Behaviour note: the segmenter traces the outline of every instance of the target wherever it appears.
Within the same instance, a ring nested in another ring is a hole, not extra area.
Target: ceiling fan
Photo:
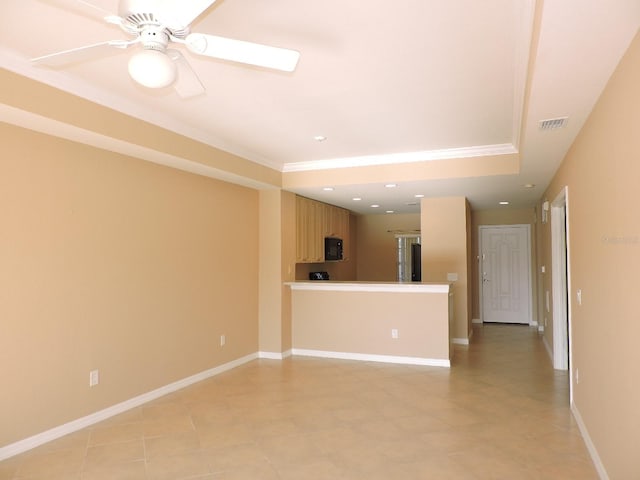
[[[131,57],[128,64],[129,75],[138,83],[149,88],[162,88],[173,84],[176,91],[183,98],[191,97],[205,92],[204,86],[185,58],[178,50],[167,48],[171,43],[183,45],[194,54],[288,72],[295,70],[300,54],[293,50],[200,33],[191,33],[189,25],[217,0],[120,0],[117,16],[83,0],[42,0],[92,16],[119,27],[134,38],[130,40],[112,40],[38,57],[31,60],[34,64],[54,67],[58,67],[109,53],[113,48],[124,49],[140,44],[142,48]]]

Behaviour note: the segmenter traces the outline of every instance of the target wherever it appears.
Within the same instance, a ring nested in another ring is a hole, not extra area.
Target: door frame
[[[532,292],[533,294],[532,272],[531,251],[531,225],[527,224],[506,224],[502,225],[480,225],[478,228],[478,272],[479,310],[480,322],[484,324],[484,306],[482,274],[484,258],[482,257],[483,253],[482,242],[482,231],[487,229],[496,228],[511,228],[515,227],[524,229],[526,231],[527,247],[527,275],[529,287],[527,293],[528,309],[527,307],[528,325],[532,326],[536,325],[533,319]]]
[[[564,186],[551,203],[551,233],[552,267],[553,331],[553,363],[554,369],[563,370],[569,370],[570,384],[572,386],[572,330],[571,326],[572,308],[570,262],[569,219],[569,202],[568,187]],[[572,390],[570,393],[572,402]]]

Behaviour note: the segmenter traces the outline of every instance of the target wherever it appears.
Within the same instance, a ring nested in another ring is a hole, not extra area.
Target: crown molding
[[[519,153],[513,144],[499,144],[495,145],[489,145],[446,149],[396,153],[386,154],[337,158],[302,162],[286,163],[283,168],[283,172],[291,172],[308,171],[380,165],[389,165],[461,158],[481,157]]]

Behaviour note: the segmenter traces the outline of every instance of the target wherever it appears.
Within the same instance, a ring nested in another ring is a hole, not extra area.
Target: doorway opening
[[[396,234],[397,250],[397,281],[402,282],[421,282],[421,239],[420,235],[412,234]]]
[[[569,216],[568,199],[568,188],[565,186],[551,204],[552,279],[553,319],[553,360],[554,368],[560,370],[569,370],[570,386],[572,382],[571,361],[572,357],[571,326],[571,303],[569,293],[571,289],[569,265],[570,265],[568,220]],[[570,387],[570,394],[572,402],[572,392]]]

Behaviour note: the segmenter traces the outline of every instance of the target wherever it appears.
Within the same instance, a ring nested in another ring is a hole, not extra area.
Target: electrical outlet
[[[575,376],[576,384],[579,384],[579,371],[576,367]]]
[[[391,335],[393,339],[398,339],[399,337],[398,329],[392,329],[391,331]]]
[[[90,371],[89,376],[89,386],[91,387],[95,386],[99,384],[99,370],[95,369],[97,370],[94,370]]]
[[[224,334],[220,336],[220,346],[224,346],[226,343],[226,334],[225,336]]]

